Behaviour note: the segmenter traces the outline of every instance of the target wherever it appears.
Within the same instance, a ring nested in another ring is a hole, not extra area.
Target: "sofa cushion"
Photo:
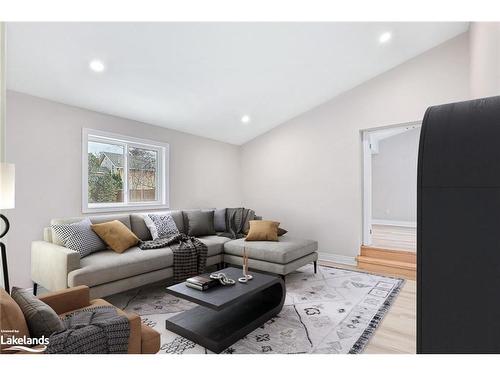
[[[247,241],[278,241],[278,228],[280,224],[279,222],[265,220],[249,220],[250,226],[249,231],[245,239]]]
[[[121,222],[117,220],[114,220],[109,222],[97,224],[92,224],[91,228],[112,250],[118,253],[122,253],[129,248],[136,245],[139,241],[136,235],[127,227]]]
[[[68,285],[71,287],[79,285],[83,285],[94,286],[138,275],[172,266],[173,262],[173,254],[170,248],[165,248],[150,250],[142,250],[137,247],[133,247],[120,254],[111,250],[107,250],[92,254],[86,257],[81,259],[81,268],[73,271],[68,274]]]
[[[51,307],[34,296],[30,290],[18,288],[14,287],[11,294],[13,299],[21,309],[29,329],[31,337],[41,338],[43,335],[47,338],[51,336],[51,334],[62,331],[66,329],[64,324],[56,313]]]
[[[131,228],[135,235],[140,239],[144,241],[151,240],[152,238],[151,234],[144,221],[144,216],[148,213],[135,213],[130,215]],[[184,234],[184,223],[182,211],[173,210],[171,211],[166,211],[150,212],[153,214],[167,214],[171,215],[178,229]]]
[[[0,288],[0,333],[3,337],[5,343],[6,342],[9,337],[15,338],[30,337],[28,327],[25,318],[21,309],[17,303],[13,299],[3,288]],[[12,345],[6,343],[0,345],[0,351]],[[7,351],[2,353],[8,353]]]
[[[204,243],[207,247],[207,255],[208,257],[216,255],[222,253],[224,248],[224,243],[226,243],[231,240],[227,237],[223,237],[215,235],[212,235],[208,236],[202,236],[197,238]]]
[[[90,216],[88,217],[93,224],[97,224],[115,220],[121,221],[124,224],[130,229],[131,229],[130,215],[126,214],[115,214],[113,215],[108,215]],[[53,225],[70,224],[78,222],[86,218],[84,217],[70,217],[68,218],[60,218],[52,219],[50,224]],[[52,242],[57,245],[64,246],[63,241],[57,237],[57,236],[52,229]]]
[[[278,231],[277,232],[278,236],[282,236],[286,234],[287,232],[288,234],[288,231],[282,228],[278,227]]]
[[[122,222],[127,228],[131,229],[130,216],[129,214],[115,214],[113,215],[105,215],[93,216],[89,216],[90,221],[91,220],[92,224],[98,224],[107,222],[115,220]]]
[[[184,218],[187,225],[187,235],[192,236],[201,236],[212,235],[216,234],[214,227],[214,210],[207,211],[197,210],[195,211],[184,211]]]
[[[151,234],[152,239],[155,240],[161,238],[176,236],[180,233],[172,216],[168,214],[148,214],[144,216],[144,221]]]
[[[278,241],[269,241],[247,242],[244,238],[235,240],[230,240],[224,244],[224,252],[231,255],[242,256],[244,247],[250,259],[256,259],[274,263],[285,264],[314,252],[317,250],[317,242],[312,240],[293,238],[294,237],[283,236],[285,237],[280,237]]]
[[[53,232],[58,241],[62,241],[64,247],[65,247],[78,252],[82,258],[87,256],[93,253],[106,248],[106,244],[101,239],[91,228],[92,223],[89,218],[85,218],[79,222],[68,224],[55,224],[51,225]]]
[[[227,232],[226,219],[226,214],[227,208],[222,208],[224,209],[216,209],[214,212],[214,228],[216,232]]]
[[[254,259],[249,259],[248,264],[250,269],[254,269],[260,271],[269,272],[275,274],[286,275],[297,270],[299,268],[305,265],[317,260],[318,256],[318,252],[314,252],[302,257],[294,260],[290,262],[285,264],[275,263]],[[242,258],[234,255],[224,254],[223,258],[224,262],[234,265],[242,265]]]

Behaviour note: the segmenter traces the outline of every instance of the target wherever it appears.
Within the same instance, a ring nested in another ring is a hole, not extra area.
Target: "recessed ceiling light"
[[[391,40],[392,36],[393,35],[389,32],[383,32],[379,37],[379,41],[381,44],[386,43]]]
[[[250,116],[246,115],[244,115],[243,117],[242,115],[241,122],[244,123],[249,123],[251,119],[250,120]]]
[[[105,70],[105,66],[103,62],[99,60],[95,59],[89,63],[89,65],[90,69],[95,72],[97,72],[99,73],[104,71]]]

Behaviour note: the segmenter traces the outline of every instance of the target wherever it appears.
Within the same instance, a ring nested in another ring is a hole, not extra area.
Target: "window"
[[[88,129],[83,129],[83,152],[82,159],[83,169],[82,198],[83,212],[95,212],[168,207],[168,168],[169,144],[129,137]]]

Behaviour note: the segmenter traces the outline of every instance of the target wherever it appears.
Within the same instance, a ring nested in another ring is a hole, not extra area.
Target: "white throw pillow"
[[[144,221],[150,232],[153,240],[160,238],[171,237],[180,234],[174,220],[171,215],[153,214],[149,214],[144,216]]]
[[[92,229],[90,219],[86,218],[79,222],[68,224],[57,224],[51,225],[52,230],[58,237],[65,247],[77,251],[82,258],[94,252],[101,250],[106,249],[106,245]]]

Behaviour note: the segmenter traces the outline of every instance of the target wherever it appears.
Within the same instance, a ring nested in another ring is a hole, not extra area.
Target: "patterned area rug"
[[[287,294],[285,304],[281,313],[227,349],[223,353],[229,354],[236,353],[277,353],[284,354],[307,353],[361,353],[404,283],[403,279],[387,277],[361,272],[322,266],[318,266],[318,273],[314,275],[312,266],[308,265],[287,276],[286,280]],[[139,314],[143,322],[161,333],[161,348],[159,353],[176,354],[188,353],[207,354],[212,352],[192,342],[165,329],[165,320],[174,315],[192,308],[195,304],[167,294],[164,283],[147,286],[111,296],[106,298],[109,302],[126,311]]]

